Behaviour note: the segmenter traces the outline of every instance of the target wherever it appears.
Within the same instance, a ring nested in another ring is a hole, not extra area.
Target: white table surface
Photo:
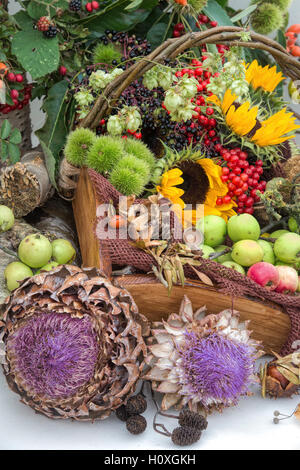
[[[146,450],[178,450],[169,439],[156,433],[152,429],[152,420],[155,409],[149,398],[148,403],[148,408],[145,416],[148,422],[148,426],[145,432],[139,436],[133,436],[127,432],[125,425],[114,416],[102,421],[91,423],[84,423],[67,420],[51,420],[41,415],[35,414],[33,410],[20,402],[18,396],[9,389],[2,373],[0,373],[0,450],[25,450],[29,449],[40,450]],[[261,398],[259,387],[254,384],[253,389],[254,395],[241,400],[237,407],[225,410],[222,414],[214,414],[208,418],[209,425],[199,442],[187,448],[191,450],[224,450],[260,450],[300,450],[300,422],[294,417],[277,425],[273,425],[273,411],[277,409],[286,414],[290,414],[300,401],[300,396],[289,399],[282,399],[274,400]],[[32,109],[32,118],[35,130],[43,124],[43,115],[39,111],[40,103],[37,99]],[[298,0],[294,0],[291,10],[291,24],[298,22],[299,14]],[[249,6],[249,0],[231,0],[232,6],[242,8]],[[164,418],[163,422],[168,429],[172,430],[178,423],[174,420]],[[12,14],[16,8],[15,2],[11,0]]]
[[[300,401],[300,396],[291,398],[279,399],[263,399],[260,395],[259,386],[255,384],[252,389],[255,395],[243,398],[236,407],[224,410],[222,414],[217,413],[208,417],[208,428],[203,433],[200,441],[189,447],[180,448],[173,445],[170,439],[153,431],[152,424],[155,409],[150,397],[148,401],[148,408],[145,414],[148,424],[146,431],[137,437],[128,433],[124,423],[119,421],[114,414],[106,420],[93,423],[64,420],[52,420],[36,413],[29,407],[19,402],[18,395],[9,390],[2,372],[0,378],[0,449],[11,450],[152,450],[270,450],[300,450],[300,422],[294,417],[283,421],[276,425],[273,422],[273,413],[276,409],[288,415],[292,412]],[[163,423],[171,432],[177,425],[177,420],[159,417],[158,421]]]

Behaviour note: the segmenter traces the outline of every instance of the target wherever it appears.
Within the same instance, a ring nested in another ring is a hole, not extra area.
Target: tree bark
[[[36,207],[40,206],[53,194],[53,190],[45,164],[43,154],[37,151],[31,151],[23,156],[19,162],[2,170],[0,174],[0,203],[8,206],[13,210],[16,218],[22,217],[33,211]]]

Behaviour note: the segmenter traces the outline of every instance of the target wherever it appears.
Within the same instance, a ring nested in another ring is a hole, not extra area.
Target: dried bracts
[[[104,419],[110,415],[111,411],[125,403],[134,390],[142,368],[146,353],[146,348],[143,337],[147,332],[147,321],[138,311],[137,307],[129,293],[125,290],[114,286],[95,269],[83,269],[73,266],[67,265],[37,275],[25,281],[6,301],[2,308],[0,320],[0,352],[7,381],[11,389],[20,395],[22,402],[51,418],[72,418],[80,420]]]
[[[251,333],[247,327],[247,322],[239,323],[239,315],[236,311],[226,310],[217,314],[212,314],[205,316],[206,308],[201,308],[194,312],[190,301],[186,296],[182,302],[179,313],[170,315],[167,321],[159,322],[152,325],[152,334],[148,339],[149,354],[146,361],[151,367],[143,378],[152,381],[152,389],[164,394],[161,409],[166,410],[173,406],[180,409],[187,405],[193,411],[199,411],[204,408],[209,411],[215,408],[219,410],[227,406],[235,405],[241,396],[246,395],[249,391],[249,387],[254,379],[254,365],[259,353],[259,343],[249,337]]]

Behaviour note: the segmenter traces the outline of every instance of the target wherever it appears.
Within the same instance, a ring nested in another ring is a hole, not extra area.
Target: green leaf
[[[234,23],[242,19],[247,16],[248,16],[257,9],[258,5],[257,4],[255,5],[251,5],[247,8],[239,13],[230,19]]]
[[[40,141],[42,146],[49,150],[47,154],[49,161],[48,165],[52,172],[52,184],[54,181],[55,172],[52,167],[55,162],[58,164],[60,152],[64,146],[67,133],[70,131],[69,126],[66,126],[65,119],[65,114],[67,105],[65,98],[68,88],[68,83],[66,80],[62,80],[54,85],[49,91],[43,106],[43,110],[47,113],[47,118],[43,128],[37,131],[36,134]],[[54,158],[54,163],[52,161]]]
[[[133,0],[129,5],[125,7],[125,10],[131,10],[135,8],[138,8],[141,4],[144,1],[142,0]]]
[[[207,6],[203,8],[203,10],[204,14],[208,16],[211,20],[216,21],[217,21],[219,26],[233,26],[233,24],[229,16],[228,16],[226,12],[220,5],[217,1],[213,0],[209,0]]]
[[[114,30],[119,31],[128,31],[134,27],[137,24],[144,21],[150,14],[152,10],[146,10],[140,9],[129,13],[123,8],[118,5],[109,11],[103,14],[91,15],[90,20],[86,17],[85,23],[88,27],[91,32],[95,31],[102,34],[104,33],[106,29]]]
[[[152,47],[154,48],[160,45],[162,42],[166,34],[167,24],[165,23],[157,23],[151,28],[149,30],[146,37],[149,42],[151,42]]]
[[[32,31],[33,27],[33,23],[32,18],[23,10],[18,11],[13,17],[14,18],[16,22],[22,30],[28,30]]]
[[[18,130],[20,129],[15,128],[11,133],[9,138],[9,142],[15,144],[20,144],[22,141],[22,136],[20,131]]]
[[[1,155],[1,160],[4,161],[7,159],[8,155],[8,145],[5,141],[1,141],[1,150],[0,157]]]
[[[27,10],[28,14],[34,19],[38,20],[41,16],[48,16],[52,17],[55,15],[56,11],[57,8],[61,8],[64,10],[68,8],[68,2],[65,0],[56,0],[54,3],[53,0],[43,0],[43,3],[38,0],[31,0],[28,5]],[[49,5],[52,4],[54,5]]]
[[[10,122],[6,119],[5,119],[1,127],[0,135],[3,140],[8,138],[8,137],[10,133],[12,128]]]
[[[282,47],[286,48],[286,39],[284,31],[280,30],[278,30],[277,35],[277,40],[281,46],[284,46]]]
[[[10,143],[9,141],[8,148],[9,157],[11,164],[14,164],[20,160],[21,153],[19,147],[13,143]]]
[[[58,69],[60,55],[59,54],[58,39],[57,37],[49,39],[45,38],[39,31],[20,31],[12,38],[12,51],[16,56],[18,60],[25,70],[30,73],[33,79],[37,79]]]

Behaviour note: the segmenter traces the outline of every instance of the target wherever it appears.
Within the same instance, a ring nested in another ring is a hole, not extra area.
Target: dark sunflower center
[[[190,161],[183,161],[179,166],[180,170],[183,172],[182,177],[184,181],[180,187],[184,190],[184,194],[182,197],[183,201],[187,204],[191,204],[194,206],[197,204],[203,204],[205,201],[207,193],[209,189],[209,181],[207,176],[204,170],[198,163]]]
[[[7,351],[12,371],[15,375],[17,380],[21,381],[23,387],[29,394],[42,396],[50,399],[56,399],[70,397],[76,393],[79,388],[88,382],[93,377],[99,349],[96,334],[90,320],[87,316],[80,318],[72,318],[69,314],[49,313],[43,313],[38,315],[34,315],[21,327],[10,336],[7,343]]]

